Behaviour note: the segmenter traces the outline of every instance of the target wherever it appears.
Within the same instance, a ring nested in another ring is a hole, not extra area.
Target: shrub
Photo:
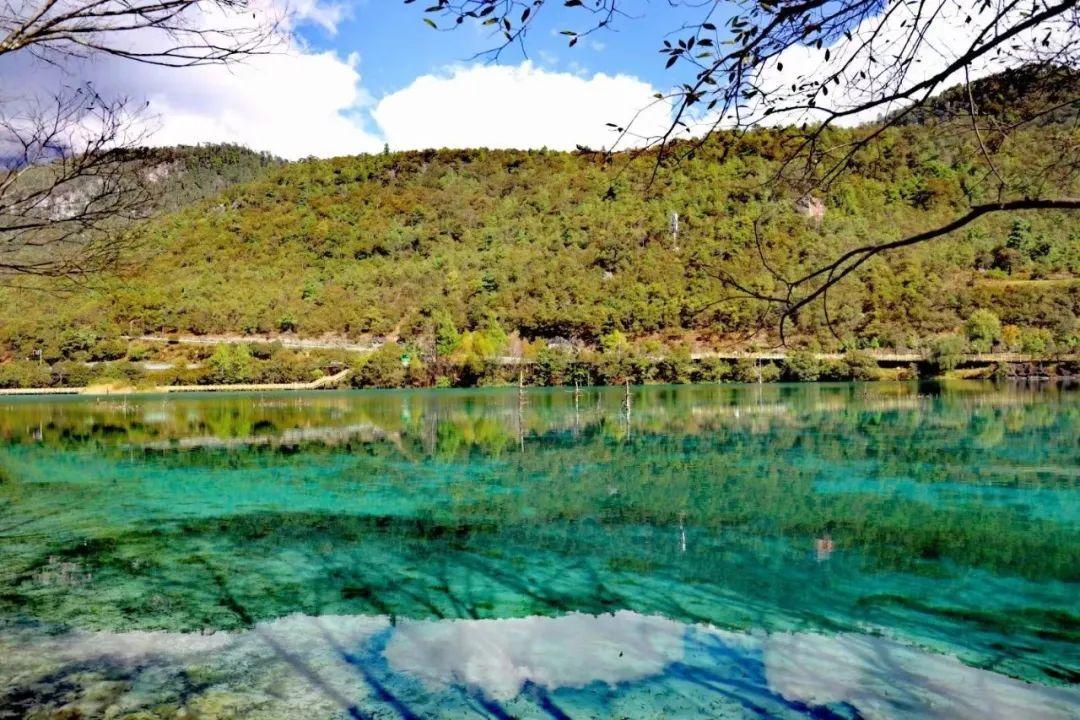
[[[868,353],[852,350],[845,353],[842,362],[843,371],[846,379],[863,381],[877,379],[879,372],[879,367],[876,359]]]
[[[656,371],[657,378],[663,382],[678,384],[685,384],[693,381],[693,363],[689,349],[682,346],[674,348],[658,361]]]
[[[599,339],[601,350],[606,353],[613,352],[625,349],[628,343],[625,334],[618,330],[614,330],[601,336]]]
[[[138,365],[128,362],[110,362],[92,366],[84,366],[87,372],[85,375],[81,374],[79,386],[92,385],[136,385],[142,383],[146,378],[146,372]]]
[[[146,377],[146,371],[136,363],[124,362],[109,363],[107,372],[110,376],[135,383],[142,382]]]
[[[255,358],[261,360],[268,360],[274,357],[283,347],[279,341],[275,341],[270,343],[252,343],[248,346],[251,355]]]
[[[488,358],[503,354],[507,349],[509,338],[505,330],[497,318],[489,314],[472,333],[471,343],[473,352],[483,357]]]
[[[533,382],[540,385],[553,386],[568,384],[573,381],[573,375],[572,356],[567,352],[559,348],[542,347],[537,353],[532,375]]]
[[[767,361],[756,361],[748,358],[744,358],[737,361],[734,367],[733,375],[736,381],[745,383],[774,382],[780,379],[781,372],[779,366]]]
[[[760,379],[763,382],[778,382],[781,378],[781,371],[779,366],[771,362],[762,363]]]
[[[134,343],[128,346],[127,353],[127,357],[130,361],[139,362],[147,360],[153,356],[155,348],[146,344],[138,344]]]
[[[1011,351],[1016,351],[1020,349],[1021,329],[1015,325],[1005,325],[1001,331],[1001,342],[1005,349]]]
[[[49,343],[40,348],[41,353],[40,358],[42,360],[47,364],[51,365],[64,360],[64,356],[62,351],[57,344]]]
[[[81,362],[63,361],[52,366],[52,384],[61,387],[84,387],[90,384],[98,372],[95,368],[85,365]]]
[[[732,378],[733,368],[729,362],[716,358],[703,358],[697,362],[695,369],[694,382],[714,383],[727,381]]]
[[[434,327],[435,349],[437,357],[445,357],[449,355],[457,348],[461,341],[461,337],[452,319],[448,313],[444,312],[440,312],[435,315],[434,321]]]
[[[354,387],[367,388],[397,388],[405,386],[409,375],[409,370],[405,366],[402,359],[405,349],[397,343],[387,343],[358,361],[351,375],[351,383]]]
[[[35,361],[17,360],[0,365],[0,388],[34,388],[45,387],[51,384],[52,378],[49,367]]]
[[[294,332],[297,328],[297,322],[293,314],[287,312],[280,317],[278,323],[278,329],[282,332]]]
[[[284,383],[309,382],[317,377],[320,373],[319,363],[300,354],[289,352],[283,352],[276,354],[271,360],[263,360],[253,363],[253,376],[258,383]],[[253,351],[260,346],[252,346]]]
[[[88,349],[88,356],[91,361],[108,361],[117,360],[123,358],[127,355],[127,343],[119,338],[105,338],[97,341]]]
[[[821,371],[819,379],[835,381],[844,380],[849,380],[852,378],[851,369],[845,361],[841,360],[826,360],[821,362]]]
[[[489,316],[485,320],[481,328],[461,334],[454,345],[450,360],[460,367],[464,379],[467,384],[480,384],[498,375],[499,366],[498,359],[505,351],[508,343],[508,336],[495,318]]]
[[[98,340],[96,333],[85,329],[69,329],[60,336],[59,349],[64,358],[81,360],[87,358],[90,350]]]
[[[601,385],[613,385],[620,384],[631,375],[630,364],[620,351],[602,352],[592,358],[592,370],[597,383]]]
[[[631,347],[628,353],[618,353],[621,357],[620,365],[623,372],[623,376],[620,382],[628,380],[633,384],[644,384],[656,381],[659,369],[655,359],[645,354],[636,351]]]

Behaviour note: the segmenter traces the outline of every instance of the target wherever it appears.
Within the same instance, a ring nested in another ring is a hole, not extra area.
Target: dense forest
[[[475,368],[448,381],[483,380],[479,361],[558,344],[603,353],[674,354],[718,348],[764,348],[776,345],[775,330],[761,304],[728,297],[717,271],[768,288],[763,259],[782,276],[820,265],[853,245],[901,237],[950,221],[972,203],[990,201],[977,145],[970,133],[949,132],[949,118],[927,111],[917,121],[890,128],[855,158],[852,171],[807,201],[771,182],[797,131],[765,128],[742,134],[718,133],[686,159],[665,162],[651,183],[655,156],[555,151],[431,150],[284,163],[231,146],[175,151],[170,203],[151,221],[127,228],[130,249],[115,272],[82,285],[58,288],[23,280],[0,289],[0,385],[29,384],[25,372],[46,379],[42,363],[50,366],[158,356],[161,350],[127,342],[129,336],[178,334],[341,338],[359,342],[388,340],[387,366],[405,352],[417,359],[411,371],[390,373],[403,383],[422,365],[454,360]],[[1080,225],[1065,211],[989,216],[946,238],[877,257],[829,293],[829,323],[820,303],[796,316],[789,349],[828,351],[890,349],[936,356],[1007,350],[1047,356],[1080,347]],[[203,349],[183,359],[194,365],[216,362],[218,380],[259,377],[257,349],[238,348]],[[1044,123],[1017,130],[998,154],[1002,163],[1034,170],[1043,158]],[[308,378],[328,361],[273,349],[284,376]],[[830,130],[829,142],[839,147],[866,128]],[[1000,81],[983,84],[1003,107]]]

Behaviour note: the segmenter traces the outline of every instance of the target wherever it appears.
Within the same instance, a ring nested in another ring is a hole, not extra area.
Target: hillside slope
[[[600,154],[474,150],[410,152],[261,166],[250,180],[153,220],[135,231],[137,246],[116,274],[62,295],[0,289],[0,339],[10,356],[29,356],[40,348],[55,357],[74,332],[98,338],[167,333],[286,333],[309,337],[333,334],[348,338],[389,335],[429,348],[441,333],[488,328],[533,338],[566,337],[593,344],[614,332],[708,345],[771,342],[759,329],[761,308],[745,302],[721,302],[727,292],[707,271],[718,264],[755,282],[767,283],[752,241],[753,222],[762,217],[767,251],[782,274],[812,266],[857,243],[895,238],[946,222],[985,192],[976,147],[965,136],[942,137],[917,124],[888,130],[873,150],[857,157],[855,171],[822,196],[826,214],[818,221],[799,214],[791,197],[774,195],[768,181],[790,136],[782,129],[716,137],[691,159],[664,169],[654,185],[646,185],[651,159],[605,161]],[[1009,330],[993,342],[998,349],[1072,346],[1080,342],[1080,226],[1066,213],[987,218],[954,236],[877,259],[829,296],[839,340],[826,328],[820,307],[799,316],[794,344],[833,350],[839,346],[924,350],[936,335],[963,331],[975,310],[991,310]],[[1042,129],[1014,133],[1005,160],[1022,166],[1039,160]],[[836,131],[829,140],[842,144],[853,131]],[[679,235],[671,234],[671,213],[679,214]]]

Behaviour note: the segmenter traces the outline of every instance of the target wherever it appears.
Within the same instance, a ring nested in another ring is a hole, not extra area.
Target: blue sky
[[[339,24],[335,35],[330,35],[321,27],[305,24],[299,31],[311,47],[333,49],[340,54],[359,53],[366,85],[376,97],[401,89],[419,76],[469,61],[477,53],[496,46],[501,36],[492,36],[489,28],[463,25],[448,31],[435,31],[422,22],[423,17],[438,17],[423,13],[424,0],[407,6],[399,0],[360,0],[347,6],[347,18]],[[703,15],[702,8],[673,7],[666,0],[640,1],[630,7],[634,17],[617,19],[611,27],[596,33],[569,49],[566,38],[557,34],[562,29],[583,29],[586,25],[590,14],[561,7],[562,2],[555,2],[538,15],[526,41],[527,56],[538,66],[562,72],[628,74],[660,87],[672,83],[674,72],[663,69],[665,59],[657,51],[667,32]],[[525,59],[517,47],[506,50],[498,62],[504,65],[516,65]]]

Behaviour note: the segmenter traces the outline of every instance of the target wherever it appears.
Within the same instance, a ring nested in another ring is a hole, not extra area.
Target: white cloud
[[[478,65],[457,67],[442,75],[423,75],[405,88],[382,98],[371,112],[392,150],[438,147],[532,148],[573,149],[577,144],[598,148],[612,146],[618,134],[605,123],[624,123],[641,111],[633,127],[637,135],[649,136],[664,131],[670,122],[670,109],[665,103],[654,103],[652,95],[657,91],[642,80],[624,75],[595,74],[590,77],[548,71],[525,62],[517,66]],[[628,138],[620,146],[633,145],[641,139]]]
[[[331,52],[311,53],[295,47],[283,54],[261,56],[231,68],[209,66],[177,72],[141,67],[138,79],[130,76],[124,81],[130,92],[133,81],[150,101],[150,108],[160,126],[152,137],[155,145],[203,142],[235,142],[290,158],[341,155],[375,151],[382,145],[379,139],[365,130],[358,111],[369,101],[361,83],[357,57],[342,58]]]
[[[330,2],[321,2],[317,0],[292,0],[289,7],[293,22],[310,22],[318,25],[330,35],[336,35],[338,25],[345,19],[351,15],[351,8],[345,4]]]
[[[0,58],[0,87],[22,87],[20,99],[4,98],[9,112],[14,102],[31,102],[64,86],[79,87],[89,83],[105,98],[125,97],[150,101],[144,123],[152,131],[147,142],[157,145],[233,142],[293,159],[309,155],[326,156],[376,151],[383,141],[365,130],[362,111],[371,101],[362,84],[357,56],[342,57],[334,52],[316,52],[305,45],[295,36],[296,23],[313,22],[332,33],[345,12],[340,5],[306,0],[291,9],[291,15],[278,26],[280,36],[271,51],[232,64],[173,69],[135,63],[108,56],[69,60],[61,66],[40,62],[21,52]],[[208,16],[202,18],[208,27],[227,27],[241,19]],[[140,46],[161,40],[148,32],[131,39]],[[262,4],[259,17],[269,18],[278,16],[273,4]]]

